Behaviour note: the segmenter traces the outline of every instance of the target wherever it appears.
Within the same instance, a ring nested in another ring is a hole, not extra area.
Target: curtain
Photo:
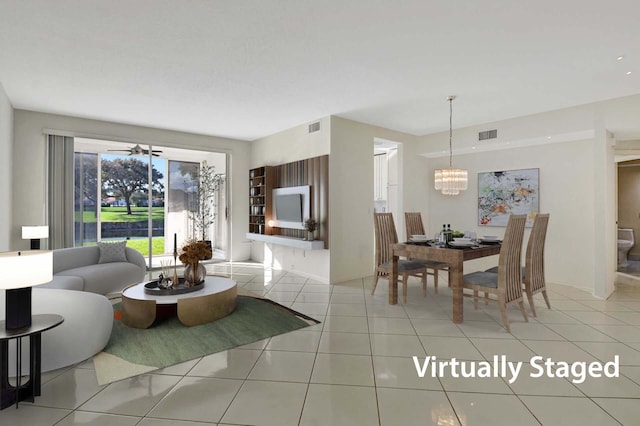
[[[74,138],[55,135],[48,135],[48,220],[50,236],[48,241],[50,249],[73,247],[74,241]]]

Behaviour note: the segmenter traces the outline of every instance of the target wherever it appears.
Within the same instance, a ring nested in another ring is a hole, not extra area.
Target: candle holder
[[[177,250],[174,249],[173,258],[174,256],[174,272],[172,281],[175,283],[179,283],[179,280],[177,272],[177,259],[178,255]]]

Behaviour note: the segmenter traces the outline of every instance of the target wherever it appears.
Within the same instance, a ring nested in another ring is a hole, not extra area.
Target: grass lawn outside
[[[142,238],[144,239],[135,239],[127,240],[127,247],[133,248],[141,253],[145,257],[149,255],[148,239]],[[165,253],[164,245],[165,237],[153,237],[152,242],[152,251],[153,255],[160,255]]]
[[[131,207],[132,214],[128,216],[126,207],[102,207],[100,215],[102,223],[128,223],[139,222],[148,223],[149,212],[147,207]],[[127,240],[127,246],[139,251],[145,257],[149,255],[148,239],[143,238],[139,239],[133,239]],[[153,255],[158,255],[165,254],[164,241],[164,237],[153,237],[152,242],[152,251]],[[152,219],[163,221],[165,216],[165,211],[164,207],[152,207]],[[82,223],[96,223],[97,219],[94,211],[83,211]],[[80,218],[79,212],[76,212],[76,219]],[[92,245],[96,243],[85,243],[85,245]]]
[[[133,222],[148,221],[148,207],[132,207],[132,215],[127,215],[126,207],[103,207],[101,210],[101,222]],[[164,212],[164,207],[152,207],[152,219],[157,220],[163,220],[165,215]]]
[[[133,239],[127,240],[127,246],[136,250],[140,252],[143,256],[147,257],[149,255],[148,244],[148,239],[144,238],[139,239]],[[165,237],[153,237],[152,244],[152,251],[153,255],[160,255],[164,254],[164,241]],[[85,241],[82,246],[95,246],[97,242],[93,241]],[[114,242],[112,241],[104,241],[107,242]]]
[[[148,207],[132,207],[132,215],[127,215],[126,207],[101,207],[101,222],[146,222],[148,219]],[[152,207],[152,219],[157,220],[163,220],[165,215],[164,212],[164,207]],[[97,220],[93,211],[85,211],[82,218],[84,223],[95,223]],[[76,211],[76,220],[79,219],[79,215]]]
[[[79,212],[75,212],[74,217],[75,215],[75,222],[79,222],[81,221],[84,223],[94,223],[98,220],[97,219],[95,215],[95,212],[91,211],[84,211],[83,213],[82,220],[80,220],[80,216]]]

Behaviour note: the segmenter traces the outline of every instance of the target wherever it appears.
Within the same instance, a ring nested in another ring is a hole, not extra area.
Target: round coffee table
[[[122,320],[125,325],[136,328],[150,328],[157,316],[162,316],[169,312],[176,311],[179,321],[187,326],[193,326],[211,322],[229,315],[235,310],[237,295],[237,285],[235,281],[228,278],[216,276],[206,276],[204,288],[195,292],[173,295],[154,295],[146,294],[144,290],[145,282],[132,285],[124,289],[122,295]]]

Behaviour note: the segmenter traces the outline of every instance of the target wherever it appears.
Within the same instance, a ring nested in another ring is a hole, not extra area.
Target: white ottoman
[[[36,287],[32,291],[32,314],[58,314],[64,316],[64,322],[59,326],[42,334],[42,372],[50,371],[84,361],[102,350],[108,342],[111,334],[113,323],[113,307],[107,298],[98,294],[71,290],[55,289],[40,289]],[[15,375],[15,343],[11,342],[9,353],[9,367],[11,376]],[[29,348],[28,339],[23,339],[23,368],[28,365]],[[0,293],[0,318],[5,319],[5,292]]]

